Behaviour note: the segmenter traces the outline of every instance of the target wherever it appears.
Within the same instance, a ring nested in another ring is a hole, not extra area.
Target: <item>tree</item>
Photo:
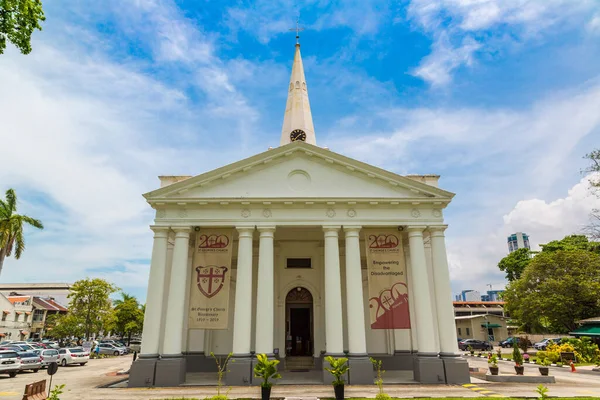
[[[56,315],[47,325],[47,330],[46,335],[59,339],[70,337],[81,337],[84,333],[84,326],[80,318],[72,314],[67,314],[63,315]]]
[[[133,334],[142,332],[144,314],[136,298],[123,292],[121,293],[122,299],[114,301],[115,307],[115,322],[114,329],[123,337],[128,337],[128,345]]]
[[[39,229],[43,229],[43,225],[41,221],[25,215],[17,214],[17,197],[14,189],[7,189],[5,200],[0,200],[0,275],[2,270],[5,257],[12,255],[13,249],[15,259],[19,259],[25,248],[25,242],[23,230],[25,223]]]
[[[557,333],[568,333],[577,327],[576,321],[600,315],[600,255],[590,251],[578,249],[560,250],[553,251],[543,251],[534,257],[518,279],[509,284],[504,295],[509,313],[532,331],[542,331],[549,329]]]
[[[571,235],[559,240],[552,241],[546,244],[541,245],[542,249],[542,252],[550,252],[562,250],[564,251],[573,250],[579,250],[596,252],[600,252],[600,248],[599,244],[594,242],[590,242],[585,235]]]
[[[85,336],[88,339],[93,332],[97,334],[102,331],[111,316],[112,311],[110,295],[118,290],[116,286],[102,279],[96,278],[92,279],[87,279],[76,281],[73,285],[68,296],[69,300],[69,313],[83,325]]]
[[[590,182],[592,189],[596,195],[600,196],[600,149],[597,149],[587,154],[583,157],[590,161],[590,165],[584,172],[593,174]],[[590,237],[595,240],[600,240],[600,209],[594,209],[590,215],[590,220],[588,225],[584,228],[584,232]]]
[[[514,281],[520,278],[521,275],[531,260],[531,251],[526,248],[521,248],[511,253],[502,259],[498,264],[498,268],[502,271],[506,272],[506,279],[510,282]]]
[[[11,42],[20,50],[22,54],[28,54],[32,51],[31,42],[31,37],[35,29],[42,30],[40,22],[45,20],[42,4],[40,0],[0,0],[0,54],[3,54],[6,47],[7,40]]]

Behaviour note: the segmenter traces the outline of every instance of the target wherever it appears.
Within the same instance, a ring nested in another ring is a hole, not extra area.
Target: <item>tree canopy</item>
[[[143,307],[141,307],[136,298],[123,292],[120,293],[122,297],[114,302],[114,315],[113,326],[110,328],[123,337],[127,337],[129,342],[133,334],[142,333],[144,314]]]
[[[76,281],[73,285],[68,296],[69,300],[69,316],[75,319],[83,328],[83,333],[87,339],[93,333],[99,334],[109,322],[112,317],[112,307],[110,295],[118,290],[114,285],[102,279],[96,278],[92,279],[87,279]]]
[[[506,279],[510,282],[514,281],[520,278],[521,275],[531,260],[531,251],[526,248],[522,248],[512,252],[501,260],[498,265],[498,268],[506,273]]]
[[[40,23],[45,20],[42,4],[41,0],[0,0],[0,54],[3,54],[8,41],[14,44],[23,54],[28,54],[32,51],[31,42],[31,37],[35,29],[42,30]]]
[[[17,195],[13,189],[7,189],[4,200],[0,200],[0,275],[2,270],[5,257],[12,255],[13,249],[15,259],[19,259],[25,249],[25,243],[24,226],[29,225],[39,229],[43,229],[43,225],[41,221],[25,215],[17,214]]]
[[[600,197],[600,149],[597,149],[585,155],[585,158],[589,160],[590,164],[585,171],[587,173],[594,173],[590,179],[590,183],[595,194]],[[585,228],[585,233],[594,240],[600,240],[600,209],[594,209],[590,215],[590,219],[588,224]]]
[[[575,247],[564,249],[559,245],[551,251],[547,248],[535,256],[526,267],[519,278],[509,284],[503,297],[507,302],[507,309],[513,318],[517,319],[529,330],[533,332],[541,332],[550,331],[558,333],[567,333],[577,327],[576,321],[600,315],[600,255],[592,251]]]

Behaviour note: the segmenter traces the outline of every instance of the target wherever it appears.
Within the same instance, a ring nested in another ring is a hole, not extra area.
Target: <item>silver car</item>
[[[0,374],[8,374],[12,378],[14,378],[19,370],[21,361],[19,356],[17,352],[12,350],[0,350]]]
[[[105,354],[117,356],[122,355],[126,353],[126,349],[124,348],[117,347],[114,345],[110,343],[100,343],[97,345],[99,354]]]
[[[40,356],[34,352],[20,352],[19,355],[21,360],[20,371],[29,370],[34,372],[38,372],[42,367],[41,360]]]
[[[50,363],[54,362],[58,362],[59,356],[58,350],[54,349],[36,349],[38,350],[33,351],[41,357],[41,361],[42,367],[47,367]]]

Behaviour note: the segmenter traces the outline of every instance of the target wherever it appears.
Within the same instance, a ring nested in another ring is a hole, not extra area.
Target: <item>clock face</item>
[[[297,130],[292,131],[290,135],[290,139],[292,142],[297,141],[306,141],[306,133],[303,131],[299,129],[295,129]]]

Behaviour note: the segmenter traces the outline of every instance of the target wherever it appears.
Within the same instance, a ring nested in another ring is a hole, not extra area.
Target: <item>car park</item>
[[[34,372],[38,372],[42,367],[41,359],[40,355],[39,355],[32,351],[28,352],[24,352],[18,353],[21,361],[20,366],[20,371],[29,370]]]
[[[37,354],[40,355],[42,368],[47,367],[50,363],[54,362],[58,362],[59,356],[58,350],[54,349],[39,349],[33,351]]]
[[[541,341],[536,343],[535,343],[533,347],[537,350],[540,350],[545,351],[550,344],[559,344],[562,340],[567,338],[546,338]]]
[[[0,350],[0,374],[8,374],[12,378],[16,376],[20,369],[21,360],[17,352],[13,350]]]
[[[491,350],[493,349],[493,345],[489,342],[473,339],[465,339],[458,344],[459,349],[463,351],[468,350],[469,350],[469,347],[474,350]]]
[[[84,351],[85,350],[80,347],[76,348],[63,348],[58,350],[59,355],[58,364],[64,367],[68,365],[75,364],[85,365],[89,360],[89,353]]]

